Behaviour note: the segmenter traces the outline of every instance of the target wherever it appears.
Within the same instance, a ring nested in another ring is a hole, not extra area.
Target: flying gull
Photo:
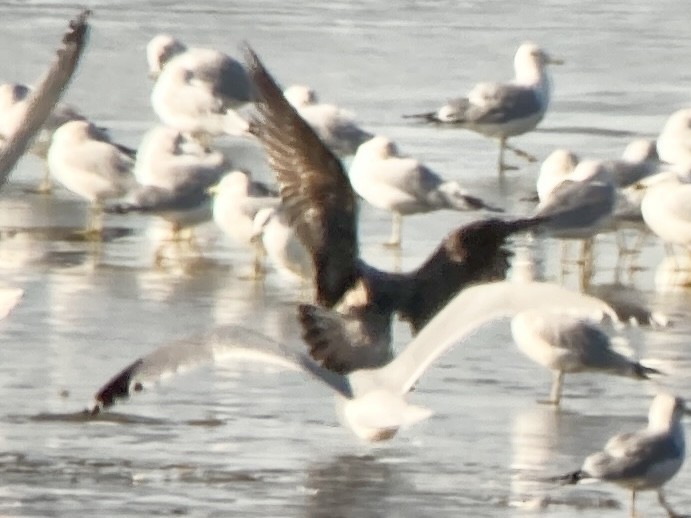
[[[382,365],[359,367],[344,375],[321,366],[304,353],[302,348],[280,343],[255,331],[236,326],[226,326],[194,340],[185,340],[159,348],[128,365],[97,391],[91,413],[96,414],[149,385],[178,372],[196,365],[240,359],[263,362],[307,372],[335,392],[337,412],[342,422],[359,438],[369,441],[380,441],[392,438],[399,430],[426,418],[432,413],[429,409],[407,403],[407,395],[430,365],[443,353],[494,320],[527,309],[554,309],[558,299],[558,310],[593,316],[613,313],[606,305],[597,299],[568,290],[554,284],[537,282],[517,283],[503,281],[473,286],[460,293],[424,327],[396,358]]]
[[[347,356],[351,345],[366,355],[385,361],[391,356],[390,332],[392,317],[395,311],[417,331],[460,290],[469,284],[505,278],[510,253],[504,246],[506,238],[514,233],[543,223],[540,218],[519,219],[511,221],[492,219],[477,221],[458,228],[449,234],[421,267],[412,272],[401,274],[381,271],[362,261],[359,256],[357,233],[357,199],[347,175],[341,163],[285,98],[273,78],[250,48],[246,48],[246,65],[256,88],[258,116],[252,125],[266,152],[269,164],[276,175],[288,220],[311,255],[315,273],[316,303],[322,307],[301,306],[301,318],[306,326],[317,330],[326,329],[330,335],[334,324],[350,339],[342,346]],[[321,339],[307,330],[306,336],[324,364],[338,370],[341,363],[338,347],[330,347],[329,352],[317,351]],[[329,314],[330,308],[336,308],[339,314]]]

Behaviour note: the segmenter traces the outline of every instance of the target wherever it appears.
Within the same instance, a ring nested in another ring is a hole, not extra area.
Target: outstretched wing
[[[312,256],[316,274],[317,303],[329,307],[337,303],[345,291],[352,287],[357,278],[357,261],[358,257],[356,213],[356,199],[345,170],[339,160],[328,148],[285,98],[281,90],[250,46],[245,46],[244,53],[248,71],[255,87],[258,116],[253,125],[253,129],[265,149],[269,164],[275,172],[290,224],[294,226],[298,236]]]
[[[222,361],[256,361],[279,366],[287,369],[307,371],[338,392],[348,397],[350,393],[348,382],[343,376],[322,369],[303,354],[260,333],[238,326],[223,326],[201,336],[190,338],[165,345],[134,361],[118,373],[97,391],[91,413],[95,414],[113,405],[118,401],[129,398],[133,392],[138,392],[162,379],[195,367]]]
[[[598,299],[574,292],[552,283],[534,282],[518,282],[502,281],[467,288],[457,295],[435,316],[391,363],[379,370],[363,372],[362,380],[356,380],[357,383],[369,383],[368,376],[374,375],[379,382],[400,394],[406,394],[435,359],[457,343],[478,331],[482,326],[496,319],[509,316],[528,309],[545,310],[555,310],[566,313],[607,315],[616,321],[616,315],[611,308]],[[351,379],[358,376],[358,372],[351,373]]]
[[[6,141],[0,149],[0,188],[4,185],[13,167],[26,150],[34,136],[40,129],[49,116],[73,74],[86,44],[89,28],[87,21],[90,11],[85,10],[75,19],[70,21],[68,30],[63,37],[61,46],[57,51],[57,56],[36,87],[28,100],[23,120],[17,127],[13,134],[6,136]]]

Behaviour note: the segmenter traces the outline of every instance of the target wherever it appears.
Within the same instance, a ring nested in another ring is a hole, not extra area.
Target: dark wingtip
[[[143,386],[139,383],[132,384],[131,382],[134,375],[143,361],[142,359],[138,359],[118,373],[99,390],[94,397],[95,402],[94,406],[89,410],[92,415],[96,415],[108,408],[114,405],[117,401],[129,398],[131,391],[138,392],[142,390]]]
[[[582,470],[578,470],[573,472],[567,473],[558,477],[556,477],[555,481],[562,485],[572,485],[576,484],[586,477],[586,474]]]
[[[402,117],[404,119],[410,119],[417,120],[425,122],[440,122],[435,112],[424,112],[426,113],[410,114],[403,114]]]
[[[664,373],[654,368],[647,367],[639,363],[636,363],[634,369],[634,373],[636,378],[640,379],[649,380],[651,375],[664,375]]]
[[[127,214],[136,210],[136,206],[130,203],[126,202],[119,202],[106,205],[103,208],[103,212],[109,214]]]
[[[76,43],[77,45],[81,45],[85,40],[88,34],[88,18],[92,15],[92,11],[89,9],[84,9],[77,17],[69,22],[69,30],[63,37],[63,43],[68,44]]]

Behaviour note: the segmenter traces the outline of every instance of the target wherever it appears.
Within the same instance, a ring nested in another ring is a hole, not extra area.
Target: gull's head
[[[622,160],[633,163],[641,163],[650,160],[657,160],[658,156],[655,141],[648,139],[640,139],[636,139],[629,143],[622,154]]]
[[[604,162],[597,160],[584,160],[578,163],[578,164],[568,178],[573,181],[580,182],[595,182],[612,183],[612,179],[611,172]]]
[[[421,407],[409,404],[402,398],[386,390],[373,390],[352,399],[339,398],[338,411],[340,417],[343,421],[359,438],[369,442],[377,442],[391,439],[400,429],[409,426],[426,419],[432,414],[431,410]]]
[[[685,130],[691,129],[691,108],[686,108],[675,111],[667,120],[663,129],[662,133],[674,133]]]
[[[299,108],[300,107],[312,105],[318,103],[318,98],[314,89],[304,85],[292,85],[284,91],[284,96],[292,106]]]
[[[515,55],[514,60],[515,82],[518,84],[530,86],[541,84],[549,86],[549,82],[544,71],[547,64],[560,64],[564,62],[551,56],[536,44],[531,42],[521,44]]]
[[[6,83],[0,85],[0,108],[8,108],[28,97],[31,91],[30,87],[23,84],[15,83]]]
[[[542,200],[560,183],[569,175],[573,172],[578,164],[579,160],[578,156],[572,152],[566,149],[557,149],[550,154],[543,162],[541,166],[536,186],[539,199]]]
[[[667,393],[661,393],[656,395],[651,404],[648,415],[649,429],[656,430],[667,430],[675,424],[680,422],[684,415],[689,415],[690,413],[686,406],[683,398]]]
[[[208,193],[218,196],[237,194],[242,195],[246,195],[249,189],[250,183],[250,172],[239,170],[234,170],[224,175],[218,184],[208,189]]]
[[[150,130],[144,138],[142,148],[155,149],[157,153],[178,154],[180,147],[184,141],[182,133],[176,129],[169,126],[159,125]]]
[[[57,129],[53,135],[52,141],[62,144],[72,144],[82,142],[88,140],[92,140],[109,141],[107,131],[97,126],[90,122],[82,120],[76,120],[65,123]]]
[[[378,135],[360,145],[357,150],[356,155],[380,159],[384,159],[398,155],[398,150],[396,144],[388,138],[384,136]]]
[[[159,76],[165,65],[170,59],[188,49],[184,44],[175,38],[167,34],[159,34],[151,39],[147,45],[146,51],[149,70],[149,77],[155,79]]]

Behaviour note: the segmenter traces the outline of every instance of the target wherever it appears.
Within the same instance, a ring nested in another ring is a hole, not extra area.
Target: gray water
[[[337,423],[330,396],[320,386],[294,373],[216,366],[189,372],[116,408],[108,419],[88,420],[78,415],[101,384],[132,360],[160,345],[224,324],[239,323],[287,340],[298,340],[293,306],[305,294],[272,271],[261,285],[244,279],[250,263],[250,253],[227,242],[211,225],[201,231],[204,260],[182,260],[153,268],[153,223],[141,217],[107,219],[114,235],[97,250],[70,236],[85,223],[85,204],[62,189],[47,197],[24,192],[42,176],[42,164],[29,156],[22,161],[0,197],[0,278],[3,284],[24,288],[25,297],[12,315],[0,324],[0,508],[1,516],[255,516],[296,517],[545,516],[625,516],[629,494],[606,484],[564,489],[538,480],[573,469],[612,434],[644,426],[649,399],[659,386],[593,375],[568,378],[561,412],[535,403],[549,391],[549,375],[517,352],[505,322],[494,325],[444,356],[422,379],[411,399],[436,411],[431,419],[376,447],[363,444]],[[593,2],[537,1],[307,1],[301,2],[204,0],[197,2],[91,0],[94,16],[90,46],[66,99],[132,147],[156,120],[149,105],[144,46],[155,33],[167,31],[194,45],[220,48],[236,55],[239,42],[248,40],[282,84],[303,83],[314,87],[324,100],[354,110],[364,127],[395,139],[402,149],[514,213],[527,213],[532,205],[519,200],[532,192],[539,165],[524,165],[499,186],[494,170],[497,145],[469,132],[424,127],[401,120],[401,114],[429,110],[481,80],[502,80],[511,77],[513,51],[525,39],[535,40],[567,63],[553,70],[554,102],[540,130],[514,142],[542,158],[559,145],[596,159],[617,157],[632,137],[657,135],[669,113],[689,103],[691,34],[687,0]],[[631,282],[654,308],[672,315],[676,326],[666,330],[632,329],[625,331],[635,353],[665,371],[664,386],[690,398],[689,299],[687,293],[657,294],[653,271],[663,255],[661,246],[650,239],[642,253],[641,268]],[[55,0],[0,1],[0,59],[3,80],[31,82],[40,74],[76,6]],[[400,259],[381,247],[391,225],[388,214],[363,206],[360,235],[364,257],[378,266],[409,268],[419,263],[449,230],[477,215],[440,213],[406,219]],[[236,162],[251,167],[259,177],[271,178],[256,146],[229,141],[223,144]],[[668,486],[668,499],[682,511],[691,512],[691,471],[685,467]],[[612,283],[613,239],[605,236],[598,245],[598,284]],[[652,494],[639,497],[639,510],[643,516],[663,516]],[[556,278],[556,245],[544,242],[547,276]],[[403,346],[410,337],[406,328],[397,326],[396,345]]]

